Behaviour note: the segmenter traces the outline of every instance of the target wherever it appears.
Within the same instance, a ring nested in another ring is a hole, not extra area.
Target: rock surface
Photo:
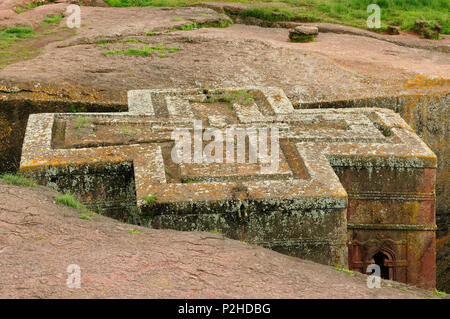
[[[371,298],[407,298],[436,297],[434,293],[392,282],[383,281],[381,289],[368,289],[366,283],[366,276],[358,274],[354,276],[336,270],[330,267],[279,254],[273,251],[224,238],[218,234],[201,232],[193,233],[151,229],[124,224],[99,215],[93,216],[91,221],[78,218],[80,213],[71,208],[54,204],[55,192],[42,187],[33,189],[7,185],[0,181],[0,298]],[[66,270],[70,263],[81,267],[81,289],[69,289],[66,285],[68,274]],[[131,228],[141,233],[128,233]]]
[[[289,31],[289,39],[293,42],[313,42],[315,41],[315,37],[318,33],[318,28],[313,26],[307,26],[299,25],[301,26],[297,26]]]
[[[387,33],[391,35],[399,35],[400,33],[400,28],[396,26],[389,26],[387,29]]]
[[[293,29],[290,32],[301,35],[316,35],[320,32],[318,32],[318,28],[313,26],[305,26],[301,25],[303,26],[297,26]]]

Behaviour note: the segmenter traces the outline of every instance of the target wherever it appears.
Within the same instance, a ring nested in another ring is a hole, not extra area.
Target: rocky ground
[[[320,34],[315,43],[301,44],[288,42],[288,30],[283,28],[267,28],[238,24],[225,28],[201,28],[196,30],[170,32],[162,35],[150,36],[144,33],[153,30],[164,30],[193,22],[211,24],[218,21],[228,21],[227,17],[210,9],[200,7],[190,8],[122,8],[82,7],[82,26],[69,35],[45,45],[40,55],[30,60],[8,66],[0,72],[0,81],[7,86],[29,87],[31,83],[39,86],[41,90],[78,86],[82,88],[88,86],[101,92],[117,93],[122,91],[121,98],[125,97],[126,90],[137,88],[260,85],[274,85],[283,87],[294,103],[366,97],[410,92],[408,85],[419,75],[434,78],[445,78],[450,72],[450,59],[447,53],[434,50],[412,48],[369,37],[329,32]],[[105,55],[105,51],[140,47],[146,45],[158,45],[178,47],[179,51],[164,58],[120,55]],[[52,4],[50,9],[43,6],[33,9],[47,13],[64,12],[66,4]],[[34,24],[41,19],[40,15],[34,15],[30,21]],[[113,42],[106,45],[95,44],[104,39]],[[450,40],[446,38],[439,46],[449,45]],[[400,37],[415,39],[413,35],[404,34]],[[122,43],[128,40],[137,40],[139,43]],[[19,15],[32,14],[31,10]]]
[[[55,203],[55,192],[43,187],[34,189],[8,185],[0,182],[0,298],[370,298],[438,298],[435,293],[389,281],[383,281],[381,288],[367,289],[365,274],[353,275],[338,271],[331,267],[280,254],[270,250],[225,238],[219,234],[200,232],[180,232],[169,230],[158,230],[125,224],[96,214],[91,220],[80,219],[80,211]],[[68,288],[65,283],[69,275],[66,271],[69,264],[77,264],[81,269],[81,288]]]

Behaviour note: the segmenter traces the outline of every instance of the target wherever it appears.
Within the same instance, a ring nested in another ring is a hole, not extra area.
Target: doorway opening
[[[373,258],[373,259],[375,262],[380,268],[380,275],[382,279],[390,279],[389,276],[389,267],[387,266],[385,266],[385,261],[390,259],[389,258],[389,257],[380,251],[374,255]]]

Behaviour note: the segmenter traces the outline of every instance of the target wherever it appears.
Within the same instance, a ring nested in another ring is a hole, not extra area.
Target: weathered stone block
[[[318,27],[312,26],[304,26],[300,25],[302,26],[297,26],[290,30],[289,33],[289,37],[290,41],[295,42],[310,42],[315,41],[315,36],[318,35]]]
[[[386,31],[387,31],[388,34],[393,35],[399,35],[400,33],[400,27],[394,26],[388,26]]]

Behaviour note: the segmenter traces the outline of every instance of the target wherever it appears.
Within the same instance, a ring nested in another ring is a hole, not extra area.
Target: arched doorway
[[[372,258],[375,264],[377,264],[380,268],[380,275],[382,279],[392,279],[390,275],[390,270],[388,266],[386,265],[386,261],[390,260],[390,259],[387,255],[380,251],[378,251]]]

